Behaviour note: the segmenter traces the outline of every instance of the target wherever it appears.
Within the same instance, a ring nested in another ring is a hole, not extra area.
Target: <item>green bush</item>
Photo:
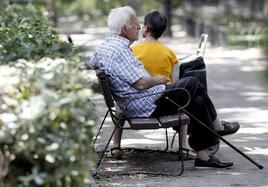
[[[88,82],[86,73],[78,69],[75,62],[69,62],[63,59],[58,59],[54,60],[46,58],[38,62],[34,63],[23,60],[0,66],[0,148],[2,152],[10,161],[8,174],[4,181],[4,186],[23,186],[27,187],[36,186],[56,187],[63,186],[85,186],[89,181],[89,176],[90,160],[94,159],[95,155],[93,152],[91,143],[95,122],[95,117],[93,107],[89,100],[92,93]]]
[[[90,165],[94,160],[95,156],[91,142],[95,125],[96,118],[93,107],[89,99],[92,93],[86,72],[79,69],[77,51],[71,44],[60,41],[58,33],[50,26],[46,16],[46,11],[30,6],[13,6],[0,10],[0,186],[11,187],[15,186],[24,187],[40,186],[49,187],[55,187],[86,186],[89,182]]]
[[[55,29],[49,26],[48,20],[45,18],[48,17],[46,10],[36,8],[33,6],[23,6],[13,5],[1,10],[0,11],[0,63],[7,63],[10,61],[14,61],[18,59],[37,60],[41,59],[43,57],[49,57],[54,58],[59,57],[68,58],[73,56],[77,52],[70,43],[60,41],[59,36]]]

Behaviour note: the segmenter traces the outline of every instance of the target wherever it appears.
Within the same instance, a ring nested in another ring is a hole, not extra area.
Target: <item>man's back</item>
[[[102,45],[96,49],[96,50],[90,61],[91,65],[95,68],[104,70],[108,77],[109,82],[111,86],[115,99],[121,109],[124,110],[124,109],[131,98],[143,96],[148,94],[160,92],[165,89],[165,85],[157,85],[145,90],[140,91],[134,88],[133,85],[134,83],[143,77],[149,77],[149,75],[144,69],[142,64],[137,60],[129,47],[129,41],[126,39],[117,35],[108,35],[106,39]],[[149,117],[156,107],[154,103],[158,96],[158,94],[150,97],[137,99],[132,101],[129,105],[126,111],[126,115],[134,117]]]

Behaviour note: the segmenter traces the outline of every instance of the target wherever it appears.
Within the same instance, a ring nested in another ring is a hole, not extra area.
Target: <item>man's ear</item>
[[[128,34],[127,29],[125,24],[122,28],[121,33],[121,35],[125,37],[126,35],[127,37],[127,32]]]

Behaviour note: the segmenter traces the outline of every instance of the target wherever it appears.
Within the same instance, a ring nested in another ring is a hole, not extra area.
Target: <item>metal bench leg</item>
[[[165,153],[168,149],[169,148],[168,135],[167,129],[165,129],[166,141],[166,149],[165,147],[164,151]]]
[[[102,160],[107,149],[114,134],[116,129],[116,127],[115,127],[111,134],[111,135],[102,153],[101,157],[98,162],[96,166],[96,168],[97,170]]]
[[[95,137],[93,143],[93,147],[95,145],[97,138],[101,130],[104,123],[109,112],[109,110],[107,110],[107,111],[104,118],[103,119],[98,131]]]
[[[183,174],[184,170],[184,163],[183,152],[182,137],[182,126],[180,123],[179,128],[178,139],[179,143],[178,141],[179,145],[178,157],[178,161],[181,160],[181,170],[178,176],[181,176]]]

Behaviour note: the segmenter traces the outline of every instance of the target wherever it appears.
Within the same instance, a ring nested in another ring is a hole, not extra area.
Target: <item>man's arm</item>
[[[159,76],[157,77],[143,77],[141,78],[133,84],[134,88],[139,89],[137,90],[142,90],[147,89],[156,85],[162,84],[166,84],[167,82],[167,80],[165,76]]]

